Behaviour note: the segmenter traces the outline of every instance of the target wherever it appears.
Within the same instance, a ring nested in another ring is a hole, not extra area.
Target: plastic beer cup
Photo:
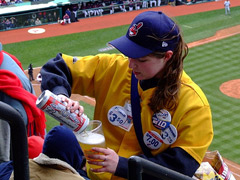
[[[75,134],[80,145],[87,160],[91,160],[88,157],[88,155],[95,154],[101,154],[101,153],[94,151],[90,148],[95,147],[99,147],[106,148],[105,139],[102,128],[102,122],[98,120],[91,120],[90,119],[89,124],[84,131],[80,134]],[[95,165],[91,165],[89,164],[90,167],[94,169],[99,168],[101,168],[101,166]],[[102,161],[100,160],[95,160],[98,161]]]

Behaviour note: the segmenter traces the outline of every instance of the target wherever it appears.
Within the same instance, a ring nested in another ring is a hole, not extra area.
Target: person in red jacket
[[[63,16],[63,20],[65,24],[68,23],[70,24],[71,22],[69,15],[67,13]]]
[[[23,119],[27,129],[27,135],[30,136],[35,135],[39,136],[43,138],[45,137],[46,127],[46,119],[43,111],[42,111],[36,107],[36,102],[37,98],[31,83],[28,78],[25,74],[22,67],[21,62],[14,56],[2,50],[2,46],[0,42],[0,101],[7,103],[19,112]],[[10,159],[10,128],[7,122],[0,120],[0,162],[8,162]]]

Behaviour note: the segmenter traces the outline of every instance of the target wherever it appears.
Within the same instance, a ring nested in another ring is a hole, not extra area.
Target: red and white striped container
[[[48,90],[46,90],[42,92],[42,93],[38,98],[36,102],[36,106],[57,120],[64,125],[65,125],[71,129],[76,133],[80,133],[85,130],[89,123],[89,118],[84,114],[83,113],[80,117],[78,114],[78,111],[71,113],[69,109],[68,111],[66,108],[67,103],[66,102],[62,102],[60,98]]]

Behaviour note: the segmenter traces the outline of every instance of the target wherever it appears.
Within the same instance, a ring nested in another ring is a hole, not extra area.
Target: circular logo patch
[[[167,144],[172,144],[176,141],[177,137],[177,131],[175,127],[175,125],[174,127],[171,123],[170,126],[167,128],[161,131],[161,137],[164,143]]]
[[[171,116],[169,112],[167,110],[163,109],[161,110],[160,111],[160,112],[154,114],[152,118],[152,120],[154,127],[158,128],[156,129],[160,129],[162,130],[167,128],[167,126],[168,128],[171,122]]]
[[[160,134],[155,131],[147,131],[144,135],[143,139],[146,146],[151,149],[159,149],[163,142],[161,138]]]
[[[125,110],[122,106],[120,106],[116,105],[118,106],[113,106],[108,112],[108,119],[110,122],[112,124],[116,126],[119,126],[124,124],[127,120],[127,114]]]
[[[35,34],[40,34],[45,32],[45,29],[41,28],[32,28],[28,30],[28,33]]]

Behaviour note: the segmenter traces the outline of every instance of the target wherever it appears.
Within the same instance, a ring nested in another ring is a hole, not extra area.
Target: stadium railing
[[[8,122],[10,126],[11,132],[11,139],[12,153],[14,172],[14,180],[29,180],[29,169],[28,154],[28,150],[27,137],[26,128],[23,120],[19,112],[9,105],[5,103],[0,101],[0,120],[3,120]]]
[[[173,170],[167,168],[152,162],[137,156],[131,156],[128,161],[128,180],[142,180],[142,174],[145,173],[154,177],[158,178],[162,180],[192,180],[194,179],[190,177],[182,174]]]

